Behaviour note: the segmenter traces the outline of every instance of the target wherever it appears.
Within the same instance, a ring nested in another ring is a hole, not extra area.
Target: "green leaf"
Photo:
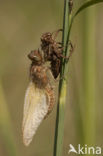
[[[103,0],[89,0],[87,1],[82,5],[80,7],[73,16],[71,21],[68,33],[70,33],[72,26],[73,22],[75,18],[80,12],[89,7],[95,4],[103,2]]]
[[[80,7],[76,12],[74,15],[74,18],[76,16],[82,11],[88,7],[89,7],[95,4],[103,2],[103,0],[89,0],[86,2],[81,6]]]

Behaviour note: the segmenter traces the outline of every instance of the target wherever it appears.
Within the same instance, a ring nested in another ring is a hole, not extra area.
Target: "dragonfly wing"
[[[24,107],[23,122],[22,128],[23,130],[23,141],[26,146],[28,146],[32,140],[33,137],[38,127],[44,118],[48,111],[48,103],[47,105],[48,100],[47,95],[46,95],[44,90],[37,88],[33,82],[30,82],[30,83],[26,92],[25,99]]]

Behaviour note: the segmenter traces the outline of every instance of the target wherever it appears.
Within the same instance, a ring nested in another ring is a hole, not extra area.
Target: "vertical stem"
[[[60,77],[61,77],[59,84],[59,96],[57,108],[56,126],[55,130],[55,134],[54,151],[54,156],[61,156],[62,154],[63,141],[64,129],[64,123],[65,107],[66,102],[67,86],[67,81],[63,79],[63,77],[67,78],[67,73],[64,71],[67,71],[68,67],[68,63],[65,69],[66,62],[63,58],[62,60],[61,69]],[[63,34],[62,41],[64,49],[63,51],[63,55],[67,55],[67,47],[66,47],[68,40],[67,42],[67,38],[69,41],[68,31],[69,33],[69,27],[70,23],[69,25],[70,18],[69,7],[68,3],[69,5],[69,0],[64,0],[64,9],[63,26]]]
[[[64,131],[64,119],[65,109],[66,95],[66,82],[67,81],[63,80],[61,86],[60,85],[59,99],[57,107],[57,112],[56,123],[55,136],[54,151],[54,156],[61,156],[62,154],[63,139]]]
[[[69,28],[69,5],[68,4],[69,0],[64,0],[64,10],[63,23],[63,32],[62,39],[63,51],[63,55],[66,56],[66,49],[67,51],[66,46],[67,39]],[[64,72],[65,65],[65,61],[63,58],[62,60],[61,63],[62,61],[61,70],[61,71],[60,75],[61,73],[61,78]]]
[[[86,144],[90,145],[95,143],[95,131],[96,127],[95,122],[95,88],[96,90],[95,85],[96,81],[95,80],[96,75],[95,60],[96,56],[95,47],[95,27],[96,23],[95,16],[95,10],[94,8],[92,9],[89,8],[85,13],[85,16],[83,21],[85,25],[84,26],[84,41],[83,39],[84,45],[83,53],[84,55],[83,59],[84,67],[84,100],[85,108],[84,117],[85,115],[84,122],[84,138],[85,144]]]

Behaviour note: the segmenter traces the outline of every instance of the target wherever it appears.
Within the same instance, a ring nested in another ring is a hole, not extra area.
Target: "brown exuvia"
[[[61,58],[65,58],[64,57],[62,54],[63,47],[62,47],[61,43],[56,41],[56,38],[59,32],[63,30],[60,29],[58,30],[57,31],[52,33],[48,32],[44,33],[41,37],[41,48],[44,53],[44,60],[46,61],[50,61],[51,65],[51,70],[53,75],[55,79],[57,78],[60,72],[60,70]]]

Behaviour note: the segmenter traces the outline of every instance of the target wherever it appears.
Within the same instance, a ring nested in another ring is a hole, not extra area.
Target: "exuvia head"
[[[52,40],[52,33],[48,32],[44,33],[41,37],[41,42],[46,43],[48,44],[52,42],[53,38]]]

